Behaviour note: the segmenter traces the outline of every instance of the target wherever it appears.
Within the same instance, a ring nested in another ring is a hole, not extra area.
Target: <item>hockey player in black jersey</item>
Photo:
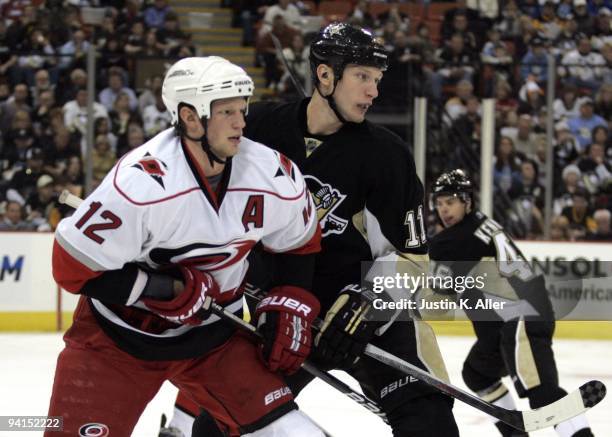
[[[313,289],[322,304],[321,314],[326,314],[323,332],[315,339],[317,352],[312,358],[323,367],[344,369],[358,380],[366,394],[376,400],[385,412],[395,437],[448,437],[459,436],[452,412],[452,400],[429,386],[370,358],[360,357],[368,341],[444,379],[448,378],[431,326],[423,322],[370,322],[359,318],[349,327],[353,314],[370,305],[360,296],[359,287],[346,287],[361,282],[361,262],[377,260],[413,266],[427,260],[427,245],[423,217],[424,192],[407,145],[395,134],[366,120],[365,115],[378,95],[378,86],[388,63],[388,54],[370,33],[349,25],[335,23],[324,28],[311,44],[310,58],[314,88],[313,97],[287,104],[259,103],[250,105],[246,137],[268,144],[295,162],[305,175],[314,200],[323,235],[322,252],[317,258]],[[286,380],[296,395],[313,377],[303,371]],[[208,437],[213,434],[197,431],[195,423],[193,437]]]
[[[474,276],[484,269],[489,273],[487,284],[495,284],[495,290],[484,287],[483,292],[512,301],[524,301],[526,305],[516,305],[517,310],[483,313],[487,310],[466,311],[472,322],[477,338],[464,363],[462,375],[467,386],[485,400],[508,409],[515,409],[513,398],[501,380],[501,376],[510,375],[519,396],[528,398],[531,408],[538,408],[558,400],[567,393],[559,387],[557,370],[551,346],[554,329],[554,313],[547,295],[543,276],[535,273],[527,263],[519,250],[500,225],[475,208],[471,181],[462,170],[457,169],[441,175],[433,185],[431,197],[432,205],[444,229],[431,239],[429,250],[432,268],[438,274],[457,276]],[[560,424],[555,429],[561,437],[586,437],[592,434],[585,417],[581,415]],[[501,422],[495,423],[503,436],[526,436]],[[479,292],[463,292],[462,298],[476,300],[485,297]],[[491,265],[495,271],[491,276]]]

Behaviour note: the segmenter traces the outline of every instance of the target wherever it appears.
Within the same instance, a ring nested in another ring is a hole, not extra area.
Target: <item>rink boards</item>
[[[50,233],[18,232],[20,233],[0,233],[0,331],[60,331],[68,328],[78,298],[72,294],[59,290],[53,279],[51,269],[51,255],[54,235]],[[590,268],[606,270],[612,259],[612,243],[573,243],[532,241],[517,243],[529,261],[536,260],[542,265],[554,265],[560,262],[566,265],[576,264],[577,268]],[[612,339],[612,322],[592,321],[579,321],[571,322],[563,321],[557,323],[556,336],[564,338],[581,338]],[[602,313],[612,314],[612,281],[607,277],[600,281],[603,288],[600,293],[589,295],[587,304],[600,309]],[[472,333],[471,323],[463,321],[453,322],[433,322],[436,332],[446,335],[468,335]]]

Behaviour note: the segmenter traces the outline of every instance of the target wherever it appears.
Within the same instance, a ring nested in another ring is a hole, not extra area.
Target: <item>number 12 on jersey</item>
[[[116,229],[122,225],[122,220],[113,213],[107,210],[103,210],[100,215],[106,222],[90,224],[84,229],[83,233],[89,238],[99,244],[103,243],[105,239],[96,233],[105,230]],[[103,205],[99,202],[92,202],[86,212],[75,224],[76,229],[81,229]]]
[[[414,209],[407,212],[404,223],[407,227],[408,237],[405,244],[406,248],[410,248],[417,247],[426,243],[427,239],[423,214],[423,209],[422,205],[419,205],[415,219]]]

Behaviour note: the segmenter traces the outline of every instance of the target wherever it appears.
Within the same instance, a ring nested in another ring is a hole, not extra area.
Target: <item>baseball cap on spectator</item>
[[[602,7],[602,8],[598,10],[598,15],[608,16],[612,15],[612,11],[608,8],[606,7]]]
[[[583,32],[577,32],[574,36],[574,41],[578,42],[584,39],[590,40],[589,36]]]
[[[40,160],[44,159],[44,153],[42,149],[38,147],[31,147],[26,150],[26,159],[40,159]]]
[[[569,164],[563,169],[562,174],[562,179],[565,180],[567,176],[571,173],[572,173],[576,174],[579,179],[581,176],[581,171],[577,165],[575,164]]]
[[[44,174],[37,179],[37,183],[36,184],[37,188],[42,188],[53,183],[54,181],[53,177],[50,176],[50,175]]]
[[[542,46],[544,45],[544,41],[541,37],[537,36],[536,36],[532,38],[531,39],[529,42],[530,45],[535,46]]]
[[[574,7],[584,6],[588,5],[587,4],[586,0],[574,0]]]
[[[593,99],[592,98],[587,96],[580,99],[580,103],[579,105],[580,107],[586,104],[594,105]]]

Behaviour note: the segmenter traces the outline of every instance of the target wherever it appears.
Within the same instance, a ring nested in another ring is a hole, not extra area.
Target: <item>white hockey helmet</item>
[[[207,57],[190,57],[181,59],[171,66],[164,78],[162,89],[162,96],[164,103],[172,118],[171,122],[174,126],[179,121],[178,108],[181,103],[189,104],[195,108],[199,117],[210,118],[212,102],[216,100],[237,97],[244,97],[248,100],[253,93],[254,87],[253,81],[242,68],[221,57],[215,56]]]

